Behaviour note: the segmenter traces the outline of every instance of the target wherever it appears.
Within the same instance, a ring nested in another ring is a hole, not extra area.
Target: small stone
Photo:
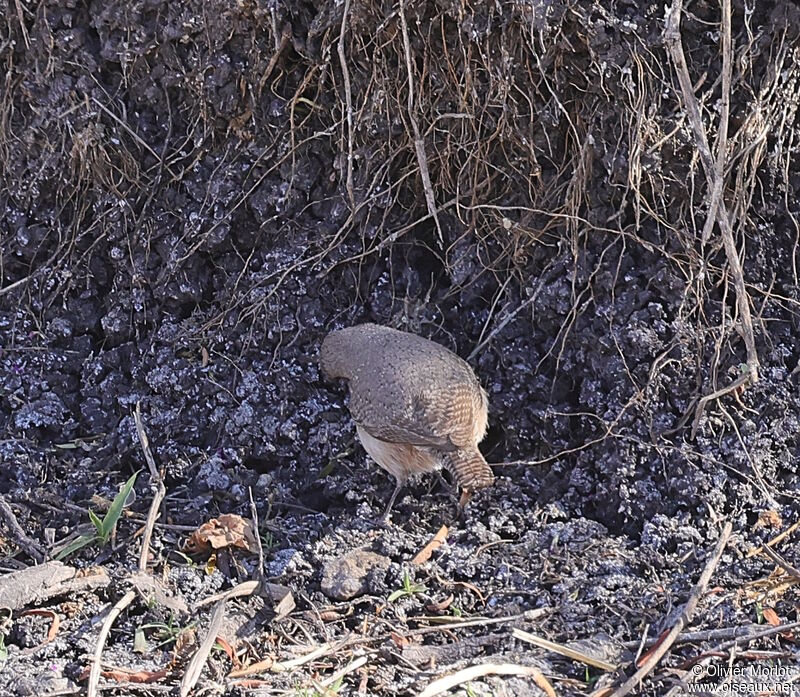
[[[323,569],[321,588],[323,593],[333,600],[342,601],[349,600],[365,593],[369,590],[370,580],[374,573],[386,571],[390,564],[390,558],[362,549],[356,549],[340,557],[325,563]]]

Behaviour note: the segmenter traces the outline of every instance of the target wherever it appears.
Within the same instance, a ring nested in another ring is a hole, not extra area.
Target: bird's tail
[[[443,463],[445,468],[450,471],[458,485],[466,491],[473,491],[491,486],[494,482],[494,474],[477,447],[466,449],[459,449],[443,453]]]

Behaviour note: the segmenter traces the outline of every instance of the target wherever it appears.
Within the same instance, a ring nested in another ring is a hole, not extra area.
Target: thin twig
[[[512,309],[507,311],[497,324],[485,338],[482,337],[466,359],[471,361],[483,348],[487,344],[493,340],[495,336],[501,332],[516,316],[537,300],[542,289],[549,286],[550,282],[562,269],[557,269],[549,274],[541,276],[535,290],[531,294],[526,300]],[[506,305],[506,309],[512,306],[512,302]]]
[[[0,493],[0,519],[4,521],[9,531],[11,539],[38,564],[42,563],[46,556],[45,549],[29,536],[20,525],[12,509],[3,496]]]
[[[225,614],[226,600],[222,599],[217,604],[215,608],[206,634],[198,649],[192,658],[183,677],[180,687],[180,697],[188,697],[199,679],[223,622]]]
[[[0,296],[11,291],[15,288],[23,284],[32,278],[32,276],[28,276],[21,278],[5,287],[0,288]]]
[[[23,37],[26,49],[30,49],[31,46],[28,32],[27,27],[25,23],[22,7],[20,0],[15,0],[16,11],[18,20]]]
[[[156,467],[155,463],[142,422],[140,405],[137,401],[134,418],[139,439],[151,476],[157,482],[158,487],[151,504],[144,532],[141,551],[139,559],[139,569],[142,573],[146,571],[150,541],[160,505],[165,495],[165,487]],[[131,604],[136,595],[135,590],[129,590],[111,610],[103,623],[94,652],[87,690],[88,697],[94,697],[97,691],[100,675],[101,657],[108,635],[115,620],[127,606]]]
[[[129,590],[110,610],[102,625],[92,659],[92,661],[87,688],[87,697],[94,697],[97,693],[101,669],[101,658],[104,647],[112,626],[117,617],[129,606],[136,596],[135,590]]]
[[[142,420],[141,413],[141,403],[137,401],[134,413],[134,419],[139,440],[151,477],[151,483],[155,483],[156,489],[149,510],[143,534],[142,545],[139,560],[139,571],[146,571],[151,539],[162,501],[166,494],[164,482],[156,466],[155,460],[152,454]]]
[[[87,94],[87,99],[90,99],[96,106],[113,120],[127,132],[130,136],[153,156],[156,161],[160,162],[162,158],[158,154],[137,132],[133,130],[131,126],[96,98],[93,96],[89,98]],[[168,165],[164,166],[175,181],[180,180],[181,176],[172,171]]]
[[[794,566],[787,561],[780,555],[768,546],[764,546],[761,551],[791,576],[795,581],[800,581],[800,569]]]
[[[485,664],[466,668],[448,676],[432,681],[417,697],[435,697],[446,692],[459,685],[490,675],[532,676],[549,697],[555,697],[555,693],[539,669],[533,666],[513,664]]]
[[[443,235],[438,215],[430,177],[424,143],[415,114],[415,106],[414,85],[409,35],[405,12],[405,0],[400,0],[399,13],[402,32],[408,81],[407,109],[413,132],[415,151],[423,186],[427,206],[429,213],[434,220],[440,245],[443,245]]]
[[[319,681],[321,687],[326,688],[332,685],[349,673],[353,672],[367,663],[368,659],[365,655],[352,660],[349,664],[338,670],[328,677],[323,680]]]
[[[617,665],[590,655],[583,651],[578,651],[571,647],[548,640],[517,628],[512,628],[512,636],[525,642],[546,650],[550,651],[574,660],[608,672],[616,671],[619,666]]]
[[[720,645],[715,650],[719,652],[726,652],[733,647],[743,644],[748,644],[756,640],[769,637],[778,634],[786,633],[800,628],[800,621],[789,623],[777,626],[771,626],[758,632],[743,636],[736,637]]]
[[[682,9],[682,0],[673,0],[672,6],[667,13],[664,40],[673,62],[692,131],[710,190],[715,188],[715,165],[712,157],[703,125],[699,105],[693,89],[681,41],[680,24]],[[727,260],[731,269],[747,355],[748,371],[751,385],[758,381],[759,360],[755,346],[754,333],[748,294],[745,286],[743,270],[734,238],[728,211],[723,200],[719,200],[717,208],[717,216]]]
[[[283,617],[292,611],[295,606],[292,593],[290,588],[279,584],[262,581],[251,580],[239,584],[233,588],[199,601],[193,607],[198,609],[207,605],[240,597],[246,597],[258,593],[263,596],[270,598],[273,603],[273,610],[278,617]]]
[[[350,76],[345,54],[345,40],[350,4],[350,0],[345,0],[337,50],[344,82],[347,124],[348,128],[348,149],[346,179],[346,186],[351,209],[355,210],[355,204],[353,184],[353,118],[352,97]]]
[[[684,644],[726,640],[748,640],[759,637],[764,625],[747,625],[682,633],[676,640],[675,644]],[[641,646],[645,649],[651,647],[661,641],[659,636],[646,637],[644,642],[640,639],[621,643],[625,649],[634,650]],[[785,625],[791,628],[792,625]]]
[[[747,644],[757,639],[764,638],[800,628],[800,622],[794,622],[785,625],[768,627],[767,629],[738,636],[727,642],[704,653],[694,665],[701,665],[700,660],[707,661],[713,656],[725,655],[732,648],[741,644]],[[696,681],[702,678],[704,674],[693,669],[689,672],[676,684],[671,688],[665,697],[674,697],[687,694],[688,684]],[[739,628],[729,628],[725,630],[711,630],[717,632],[733,630],[735,632]],[[683,641],[687,635],[682,635],[681,640]],[[704,634],[703,631],[696,634]]]
[[[730,0],[722,0],[721,36],[723,65],[718,134],[716,142],[716,155],[713,174],[713,182],[708,208],[707,216],[702,233],[702,240],[705,244],[710,237],[716,218],[718,206],[724,183],[724,171],[726,162],[728,125],[730,109],[730,100],[732,65],[731,34],[731,11]]]
[[[258,567],[256,571],[256,582],[261,586],[264,580],[264,569],[265,561],[262,541],[260,535],[258,515],[252,492],[252,487],[248,487],[249,500],[250,506],[253,530],[257,547],[258,561]]]
[[[243,582],[232,588],[225,591],[203,599],[197,602],[194,606],[196,610],[204,606],[239,597],[245,597],[255,594],[259,587],[259,582],[254,580]]]
[[[610,697],[622,697],[636,688],[641,682],[655,667],[661,659],[670,649],[680,634],[683,628],[689,624],[701,597],[704,592],[720,560],[732,531],[732,524],[728,521],[724,527],[713,553],[709,559],[697,583],[693,589],[683,609],[672,628],[660,644],[655,648],[635,674],[614,691]]]
[[[750,382],[751,378],[749,373],[743,373],[734,381],[728,385],[714,392],[704,396],[698,400],[693,421],[691,436],[692,440],[696,435],[705,407],[708,402],[719,398],[734,391]]]
[[[294,669],[324,656],[329,656],[334,654],[343,646],[342,642],[335,644],[325,643],[314,649],[308,653],[296,658],[281,662],[276,661],[270,657],[252,664],[248,666],[231,671],[228,675],[228,678],[239,678],[265,672],[281,673],[294,671]]]
[[[746,558],[750,558],[760,553],[765,546],[772,547],[780,542],[790,535],[800,527],[800,521],[795,521],[791,526],[760,546],[752,549],[746,554]]]

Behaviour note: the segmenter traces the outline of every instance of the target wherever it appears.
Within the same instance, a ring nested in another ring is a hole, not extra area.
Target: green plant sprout
[[[127,481],[113,500],[102,520],[89,508],[88,513],[89,518],[95,529],[94,533],[82,535],[68,545],[55,556],[56,560],[61,560],[82,548],[93,543],[107,544],[115,527],[121,516],[126,502],[133,489],[138,472],[136,472]]]
[[[403,597],[408,597],[425,591],[424,585],[418,584],[412,582],[407,570],[404,571],[403,586],[389,595],[388,602],[394,602]]]

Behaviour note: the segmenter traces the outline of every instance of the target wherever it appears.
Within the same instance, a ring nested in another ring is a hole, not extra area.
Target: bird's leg
[[[384,524],[389,524],[390,514],[396,499],[401,489],[402,489],[406,481],[397,478],[395,488],[388,502],[385,510],[380,519]]]
[[[458,493],[457,485],[449,483],[440,470],[436,469],[435,473],[442,487],[452,498],[456,498]]]
[[[464,489],[458,502],[457,506],[457,510],[454,522],[460,519],[464,513],[466,505],[468,504],[472,497],[474,492],[467,489]]]

